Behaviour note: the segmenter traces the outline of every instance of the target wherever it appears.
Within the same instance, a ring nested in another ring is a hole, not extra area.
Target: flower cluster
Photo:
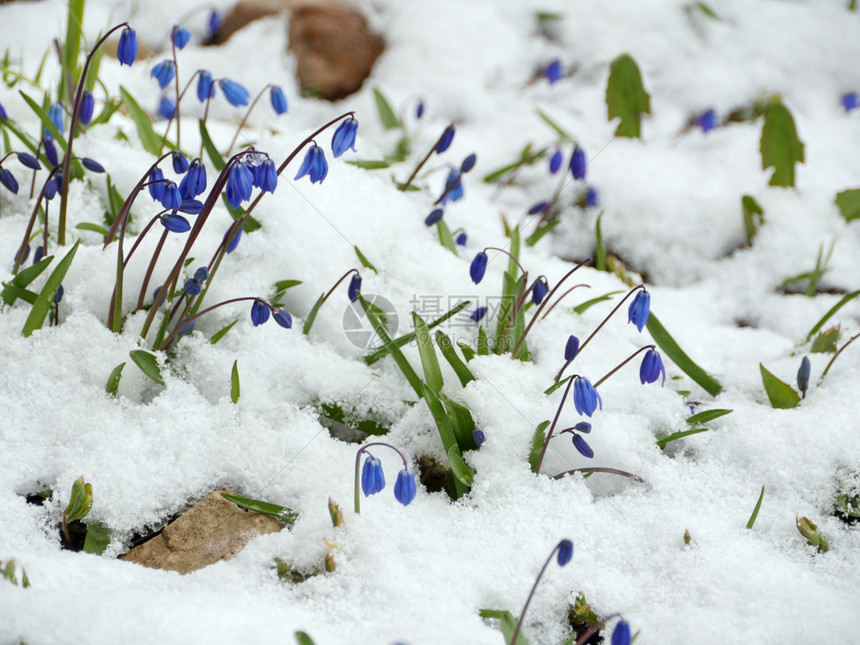
[[[379,493],[385,488],[386,483],[381,461],[372,455],[368,449],[373,446],[383,446],[395,451],[400,457],[403,463],[403,468],[398,474],[394,487],[395,499],[403,505],[408,506],[414,499],[416,495],[416,482],[414,474],[409,470],[406,460],[402,453],[390,444],[382,442],[375,442],[358,449],[355,467],[356,475],[355,508],[356,513],[360,513],[359,494],[358,490],[359,484],[359,475],[358,468],[362,453],[367,455],[361,470],[360,479],[360,488],[366,497]]]

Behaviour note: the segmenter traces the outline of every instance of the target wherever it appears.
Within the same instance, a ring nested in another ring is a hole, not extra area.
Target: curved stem
[[[841,353],[845,349],[856,339],[860,337],[860,333],[850,338],[834,355],[828,363],[819,380],[819,386],[827,374],[830,368],[836,359]]]
[[[238,127],[237,128],[232,140],[231,140],[230,144],[225,152],[225,156],[230,154],[230,152],[235,144],[238,137],[247,120],[255,106],[266,90],[272,87],[272,84],[266,84],[254,99],[250,105]]]
[[[634,474],[618,469],[603,467],[583,467],[562,472],[552,477],[552,479],[557,480],[562,478],[567,475],[582,472],[588,473],[595,472],[614,474],[630,478],[642,483],[646,480]]]
[[[510,641],[510,645],[515,645],[522,626],[523,621],[528,608],[536,590],[537,586],[550,562],[562,544],[560,543],[555,546],[540,571],[535,581],[517,622],[512,637]]]
[[[539,474],[541,465],[558,420],[565,401],[574,382],[574,377],[571,377],[566,387],[549,431],[545,439],[538,459],[533,470],[534,474]]]
[[[433,154],[447,131],[447,126],[446,128],[424,157],[415,168],[413,172],[404,184],[400,188],[401,191],[406,191],[421,169]]]
[[[527,274],[527,272],[522,266],[518,260],[512,254],[506,250],[498,247],[486,247],[482,250],[485,252],[489,250],[495,250],[505,254],[515,262],[523,274]]]
[[[555,307],[558,304],[570,293],[577,288],[582,287],[590,288],[590,285],[583,283],[581,283],[570,288],[555,301],[544,314],[541,319],[545,319],[551,312]]]
[[[395,451],[400,457],[404,466],[404,470],[408,468],[408,464],[404,455],[396,448],[392,445],[384,442],[372,442],[361,447],[356,453],[355,468],[354,503],[354,509],[356,514],[360,514],[360,479],[359,472],[360,458],[363,453],[367,452],[367,449],[373,446],[385,446]]]
[[[14,264],[12,272],[14,276],[17,274],[23,261],[26,250],[38,213],[39,207],[43,199],[48,182],[52,180],[55,174],[60,170],[60,166],[55,166],[50,172],[45,182],[42,187],[40,194],[36,202],[23,238],[22,243],[17,252],[14,259]]]
[[[645,350],[652,349],[656,349],[655,345],[652,344],[641,347],[637,350],[621,363],[596,382],[594,383],[594,387],[596,388],[624,366],[640,353]]]
[[[220,307],[237,302],[250,300],[260,302],[267,306],[271,307],[266,301],[258,297],[249,296],[230,299],[216,304],[207,308],[188,318],[181,319],[182,327],[209,312]],[[166,349],[177,335],[177,327],[165,339],[157,349],[159,351]]]

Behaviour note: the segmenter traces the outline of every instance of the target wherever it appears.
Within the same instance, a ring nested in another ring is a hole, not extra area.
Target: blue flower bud
[[[193,331],[196,324],[196,320],[183,319],[177,324],[175,329],[177,336],[185,335]]]
[[[571,158],[570,169],[575,180],[584,180],[586,175],[586,162],[584,150],[578,145],[576,145]]]
[[[587,207],[594,207],[598,205],[598,194],[596,190],[592,187],[588,187],[586,192],[586,196],[585,201]]]
[[[843,107],[846,113],[850,112],[860,106],[860,97],[857,92],[852,91],[843,95],[840,100]]]
[[[177,210],[182,204],[182,200],[181,195],[177,186],[173,181],[167,180],[162,191],[160,201],[164,208],[168,210]]]
[[[195,198],[206,190],[207,180],[205,167],[199,158],[193,160],[179,185],[180,193],[184,201]]]
[[[64,116],[65,114],[61,103],[53,103],[49,109],[49,115],[50,119],[58,131],[62,134],[64,131]],[[45,135],[47,137],[51,136],[51,134],[46,128]]]
[[[282,115],[288,111],[287,101],[282,88],[276,85],[273,85],[270,90],[270,99],[272,107],[277,115]]]
[[[577,434],[573,434],[572,440],[574,446],[580,454],[587,458],[593,458],[594,452],[584,439],[584,438]]]
[[[197,95],[199,102],[204,102],[209,98],[214,97],[215,93],[215,86],[210,72],[203,70],[198,74]]]
[[[164,187],[164,176],[163,171],[159,168],[155,168],[150,174],[148,179],[149,183],[148,189],[153,200],[160,201]]]
[[[59,159],[57,149],[54,143],[53,138],[47,137],[43,140],[45,151],[45,155],[49,163],[53,166],[59,165]]]
[[[470,315],[471,321],[478,322],[484,318],[487,312],[487,306],[480,306],[482,307],[477,307],[475,311]]]
[[[467,241],[467,237],[466,233],[462,232],[458,234],[455,241],[457,245],[464,246],[466,245]]]
[[[243,106],[248,104],[249,94],[247,90],[243,86],[236,82],[225,78],[218,81],[221,89],[228,102],[235,107]]]
[[[649,349],[643,358],[640,368],[640,381],[642,384],[653,383],[662,375],[662,381],[661,385],[665,384],[666,374],[660,354],[653,349]]]
[[[196,280],[202,284],[204,282],[209,279],[209,274],[207,266],[201,266],[195,271],[194,278]]]
[[[566,344],[564,355],[566,361],[570,361],[574,359],[578,352],[580,343],[579,339],[574,335],[570,335]]]
[[[351,149],[355,152],[355,143],[358,125],[358,121],[353,117],[342,122],[335,132],[332,139],[332,151],[335,158],[341,156],[346,150]]]
[[[273,161],[269,158],[265,158],[263,162],[252,168],[253,181],[253,185],[261,189],[262,192],[268,192],[273,193],[277,186],[278,182],[278,176],[276,168]]]
[[[167,94],[161,96],[158,108],[158,115],[164,119],[170,119],[175,115],[176,109],[176,104]]]
[[[455,132],[455,128],[453,124],[451,124],[446,127],[435,146],[435,151],[437,154],[441,154],[449,148],[453,140]]]
[[[470,275],[474,283],[479,284],[484,277],[488,261],[488,257],[485,252],[481,251],[474,258],[470,266]]]
[[[22,263],[26,261],[29,256],[31,248],[29,244],[24,245],[24,250],[20,258],[20,263]],[[36,264],[36,261],[34,260],[33,264]],[[43,250],[43,255],[44,253],[44,248]],[[38,247],[37,250],[38,252]]]
[[[536,305],[540,305],[543,300],[549,291],[548,285],[545,279],[541,278],[535,283],[532,293],[532,302]]]
[[[535,204],[528,210],[528,214],[531,215],[541,214],[545,212],[549,206],[549,202],[543,201]]]
[[[33,260],[33,264],[37,264],[39,261],[45,257],[45,247],[41,245],[35,249]],[[26,255],[22,258],[22,262],[26,259]],[[29,245],[27,248],[29,253]]]
[[[268,305],[258,300],[255,300],[252,305],[251,312],[251,318],[252,322],[255,327],[263,324],[268,320],[270,313],[270,309]]]
[[[185,283],[183,288],[184,292],[191,296],[195,296],[200,294],[202,290],[202,286],[200,282],[193,278],[189,278]]]
[[[486,439],[483,431],[479,429],[475,429],[473,432],[473,439],[476,445],[479,447],[484,443]]]
[[[564,566],[572,560],[573,552],[573,545],[572,541],[568,539],[560,541],[557,548],[557,562],[559,566]]]
[[[472,153],[465,158],[462,163],[460,169],[460,173],[468,173],[474,166],[476,162],[476,154]]]
[[[574,426],[573,429],[578,432],[587,434],[591,432],[592,428],[591,424],[585,421],[581,421]]]
[[[312,183],[322,182],[327,175],[328,167],[322,148],[315,143],[312,146],[308,151],[303,161],[295,178],[297,180],[308,174]]]
[[[188,200],[183,200],[181,205],[177,210],[180,212],[193,215],[199,214],[203,210],[204,206],[203,202],[195,199],[186,199]]]
[[[35,156],[31,154],[24,152],[18,152],[17,155],[18,161],[23,165],[34,170],[38,170],[41,169],[41,165]]]
[[[209,31],[213,36],[219,32],[221,27],[222,22],[220,14],[214,9],[210,12],[208,21]]]
[[[591,417],[598,407],[602,408],[602,398],[588,379],[577,375],[574,382],[574,403],[577,413],[586,416]]]
[[[629,623],[622,619],[616,626],[613,631],[611,639],[611,645],[630,645],[631,641],[631,636]]]
[[[82,96],[79,109],[79,121],[85,126],[91,122],[94,110],[94,98],[91,92],[85,89]]]
[[[385,480],[380,461],[369,454],[363,465],[361,477],[361,486],[365,496],[373,495],[384,489],[385,485]]]
[[[240,160],[233,165],[228,176],[225,193],[229,204],[235,209],[244,201],[250,198],[253,191],[253,176],[251,171],[246,164]]]
[[[436,208],[429,214],[425,220],[425,225],[431,226],[437,223],[442,219],[444,212],[442,208]]]
[[[548,64],[541,72],[542,76],[546,78],[552,85],[564,77],[564,69],[562,63],[557,58]]]
[[[92,159],[87,157],[83,157],[80,161],[83,166],[87,169],[93,172],[100,173],[105,173],[105,168],[100,164]]]
[[[348,296],[351,302],[355,302],[358,298],[358,292],[360,291],[362,282],[361,278],[359,274],[355,273],[352,277],[349,284],[348,291]]]
[[[628,309],[628,321],[636,325],[637,329],[641,332],[647,323],[650,312],[650,294],[644,290],[640,290],[634,298]]]
[[[563,160],[563,155],[560,149],[556,149],[550,159],[550,164],[549,166],[551,174],[556,174],[560,168],[562,164]]]
[[[176,72],[174,61],[167,59],[158,63],[151,71],[150,76],[156,79],[161,89],[165,89],[173,79]]]
[[[184,26],[176,24],[173,28],[172,35],[172,42],[177,48],[181,50],[187,45],[190,39],[190,33]]]
[[[399,472],[394,487],[394,493],[396,500],[406,507],[414,500],[416,494],[416,487],[415,478],[413,473],[404,469]]]
[[[713,109],[709,109],[696,118],[696,124],[706,133],[718,127],[719,125],[718,119],[716,113]]]
[[[290,329],[292,326],[292,318],[290,314],[285,310],[281,308],[276,311],[272,314],[273,318],[278,325],[286,329]]]
[[[61,183],[61,175],[56,175],[47,181],[44,187],[44,195],[47,200],[53,199],[60,187]]]
[[[811,369],[811,365],[808,356],[804,356],[797,374],[797,384],[800,391],[804,394],[808,388]]]
[[[224,235],[226,240],[227,235],[231,235],[230,240],[228,244],[226,249],[226,253],[229,254],[233,252],[237,247],[241,238],[242,230],[242,227],[236,227],[232,235],[230,232],[233,228],[228,229],[227,233]]]
[[[17,180],[9,170],[4,168],[0,168],[0,184],[1,184],[14,194],[17,194],[19,187]]]
[[[62,300],[64,293],[64,289],[62,285],[59,285],[53,297],[53,304],[57,305]]]
[[[135,32],[131,28],[127,27],[121,33],[117,50],[117,57],[121,65],[126,65],[131,66],[135,61],[138,51],[138,45]]]
[[[422,118],[425,110],[424,102],[419,100],[416,106],[415,115],[416,119],[419,120]]]
[[[190,230],[191,226],[187,219],[180,215],[176,214],[166,214],[161,217],[161,224],[168,230],[175,233],[184,233]]]

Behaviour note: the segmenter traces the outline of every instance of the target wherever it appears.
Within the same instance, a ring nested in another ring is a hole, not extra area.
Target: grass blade
[[[50,276],[33,304],[29,315],[22,329],[22,334],[28,338],[35,330],[41,328],[53,304],[53,299],[74,258],[80,243],[79,239],[67,254],[58,264]]]
[[[709,422],[710,421],[724,416],[733,412],[733,410],[725,409],[711,409],[713,410],[708,410],[698,413],[687,418],[686,421],[690,426]]]
[[[807,336],[806,340],[809,341],[839,309],[859,295],[860,295],[860,290],[857,290],[846,295],[823,316],[810,331]]]
[[[756,520],[762,503],[765,490],[765,486],[762,486],[761,492],[757,502],[746,526],[747,529],[752,529]]]
[[[200,119],[199,122],[199,128],[203,145],[213,165],[218,172],[220,172],[226,167],[226,163],[222,156],[214,144],[209,134],[204,120]]]
[[[299,515],[296,512],[289,508],[255,499],[240,496],[221,493],[222,497],[242,508],[247,510],[274,517],[288,526],[294,524]]]
[[[788,409],[796,407],[800,402],[800,397],[791,386],[779,379],[760,364],[760,368],[763,384],[771,404],[773,408],[784,409]]]
[[[652,311],[647,322],[648,330],[655,342],[669,359],[712,396],[716,396],[722,389],[721,384],[708,374],[687,356],[658,320]]]
[[[378,317],[364,297],[359,292],[358,299],[362,306],[368,319],[379,337],[382,341],[386,352],[390,354],[420,399],[423,396],[424,390],[423,384],[410,364],[399,348],[391,339],[383,323]]]
[[[377,88],[373,88],[373,93],[380,121],[384,129],[388,130],[400,127],[400,122],[394,111],[385,97]]]
[[[114,398],[117,394],[119,385],[123,369],[127,362],[122,362],[113,369],[107,380],[105,388],[107,394]]]
[[[440,325],[452,317],[471,304],[471,301],[465,301],[460,303],[444,314],[440,317],[428,324],[428,328],[432,329]],[[365,357],[365,361],[369,366],[381,359],[389,352],[385,347],[377,350]],[[414,332],[410,332],[393,340],[393,342],[397,347],[401,347],[411,342],[415,337]]]
[[[412,315],[419,353],[423,367],[426,383],[430,387],[436,392],[440,393],[444,385],[440,367],[433,343],[428,329],[426,324],[417,313],[413,311]]]
[[[135,363],[150,379],[163,386],[166,385],[162,377],[155,355],[144,350],[132,350],[129,355]]]
[[[374,265],[369,261],[356,245],[354,245],[354,249],[359,260],[363,266],[378,274],[378,272]]]
[[[121,86],[120,91],[122,102],[136,126],[139,137],[143,146],[146,151],[155,156],[160,156],[162,138],[157,135],[154,130],[150,119],[134,98],[125,88]]]
[[[456,351],[450,338],[443,331],[437,331],[435,336],[437,345],[443,356],[448,362],[454,371],[460,381],[463,388],[471,381],[476,380],[475,377],[464,362],[457,356]]]
[[[233,404],[237,404],[240,396],[240,386],[238,368],[238,360],[234,360],[231,377],[231,400]]]
[[[303,327],[303,334],[307,335],[311,329],[319,310],[322,305],[324,301],[325,293],[322,293],[319,297],[312,308],[307,318]]]
[[[26,291],[26,287],[42,273],[53,260],[55,256],[49,256],[44,258],[34,265],[20,271],[13,279],[8,282],[3,283],[4,288],[0,294],[5,304],[10,305],[14,304],[15,300],[20,297],[23,298],[21,291]],[[26,293],[33,293],[28,291]]]
[[[659,439],[657,442],[658,447],[662,449],[669,443],[676,440],[689,436],[709,431],[708,428],[701,427],[689,430],[676,432]]]

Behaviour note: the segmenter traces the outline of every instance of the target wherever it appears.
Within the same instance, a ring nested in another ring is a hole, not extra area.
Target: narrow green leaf
[[[432,329],[440,325],[452,317],[471,304],[469,300],[460,303],[438,318],[428,324],[428,328]],[[369,366],[381,359],[389,352],[384,348],[377,350],[365,357],[365,361]],[[401,347],[413,341],[415,337],[414,331],[408,333],[393,340],[393,342],[397,347]]]
[[[203,146],[207,153],[211,162],[217,171],[220,172],[226,167],[226,162],[214,144],[208,131],[205,121],[201,119],[199,121],[199,130],[201,135]]]
[[[386,350],[392,357],[420,399],[423,394],[424,390],[423,384],[406,358],[395,343],[391,339],[387,330],[370,305],[359,292],[358,299],[364,310],[367,317],[377,334],[380,338]]]
[[[474,439],[474,433],[476,426],[470,410],[466,406],[451,399],[444,394],[440,394],[440,399],[444,406],[456,438],[457,443],[461,451],[478,449]]]
[[[104,226],[99,225],[94,223],[86,222],[81,222],[76,225],[75,229],[94,232],[106,237],[109,235],[109,230]]]
[[[419,380],[420,395],[424,398],[430,410],[446,452],[449,456],[452,450],[459,457],[460,455],[456,437],[448,415],[440,399],[432,389]],[[450,475],[449,480],[451,484],[451,495],[455,500],[468,492],[469,487],[449,471]]]
[[[14,304],[16,298],[21,297],[21,291],[41,274],[53,260],[55,256],[47,256],[35,264],[22,270],[8,282],[3,283],[4,289],[0,293],[5,304],[10,305]]]
[[[757,518],[763,499],[765,491],[765,486],[762,486],[761,492],[757,502],[746,526],[747,529],[752,529]]]
[[[466,465],[461,456],[458,446],[454,445],[449,450],[447,454],[449,465],[454,476],[462,485],[469,487],[473,484],[474,478],[474,472]]]
[[[112,397],[115,397],[118,391],[118,387],[120,382],[123,369],[127,362],[122,362],[113,369],[108,378],[105,387],[106,393]]]
[[[50,118],[48,110],[42,107],[34,100],[20,89],[19,93],[28,105],[42,121],[42,125],[48,129],[63,152],[67,151],[67,143],[65,138]],[[73,159],[71,163],[73,177],[79,177],[83,176],[83,169],[78,159]],[[16,130],[10,127],[10,123],[6,122],[3,124],[8,127],[18,134]],[[33,154],[37,150],[33,147]],[[39,158],[46,159],[43,156]]]
[[[757,232],[758,228],[763,222],[763,210],[751,195],[744,195],[742,198],[742,206],[743,220],[747,242],[747,246],[751,246],[754,237]]]
[[[533,435],[528,457],[528,462],[533,473],[536,472],[537,464],[539,457],[546,439],[546,430],[550,424],[550,420],[545,420],[537,426]]]
[[[125,88],[121,86],[120,91],[123,104],[136,126],[141,143],[146,151],[155,156],[160,155],[162,138],[157,135],[154,130],[150,119],[134,98]]]
[[[466,344],[462,342],[458,341],[457,343],[461,350],[466,361],[469,362],[475,357],[476,353],[475,349]]]
[[[722,389],[720,383],[708,374],[687,356],[659,321],[652,310],[647,323],[647,328],[655,342],[667,357],[671,360],[692,379],[710,394],[715,397]]]
[[[656,443],[662,450],[669,443],[676,440],[689,436],[709,431],[709,429],[704,427],[683,431],[679,431],[658,439]]]
[[[101,555],[105,551],[111,540],[111,533],[109,527],[100,522],[87,523],[87,530],[83,548],[84,552],[97,555]]]
[[[400,127],[400,122],[394,111],[387,100],[378,88],[373,88],[373,93],[380,121],[384,129],[388,130]]]
[[[595,268],[600,271],[606,271],[606,265],[607,249],[603,239],[601,225],[602,217],[605,211],[601,211],[596,220],[595,231],[596,235]]]
[[[536,112],[540,119],[541,119],[555,131],[564,142],[572,142],[574,137],[569,133],[540,109],[536,109]]]
[[[546,390],[545,389],[544,393],[547,397],[567,383],[572,376],[568,376],[555,383]]]
[[[141,370],[144,374],[157,383],[164,387],[165,383],[161,375],[160,369],[155,355],[144,350],[131,350],[130,356],[134,362]]]
[[[22,329],[22,334],[28,338],[35,330],[41,328],[53,304],[53,299],[63,280],[74,258],[80,243],[80,239],[57,265],[47,280],[32,307],[29,315]]]
[[[768,185],[786,187],[795,185],[795,163],[804,163],[804,144],[799,140],[793,118],[788,109],[780,103],[774,103],[766,112],[760,140],[760,149],[762,160],[762,169],[766,170],[771,167],[775,168]]]
[[[531,247],[535,246],[540,239],[552,230],[559,224],[561,223],[561,220],[553,220],[547,222],[532,233],[526,240],[527,246]]]
[[[373,170],[389,168],[392,164],[387,161],[381,160],[347,160],[346,163],[367,170]]]
[[[325,293],[322,293],[318,298],[311,310],[303,326],[303,334],[307,335],[310,331],[313,325],[318,312],[324,301]]]
[[[823,316],[809,332],[806,339],[807,343],[811,339],[814,334],[818,332],[829,319],[840,309],[846,304],[855,298],[860,294],[860,290],[857,290],[846,295]]]
[[[70,500],[64,512],[64,519],[68,522],[83,519],[91,510],[93,503],[92,485],[85,482],[84,477],[80,476],[73,484]]]
[[[699,10],[705,15],[710,18],[717,21],[723,21],[719,16],[709,5],[704,2],[694,2],[691,6]]]
[[[302,284],[302,281],[296,280],[284,280],[278,281],[274,285],[277,292],[280,293],[285,291],[291,288]]]
[[[223,493],[221,493],[222,497],[242,508],[247,510],[274,517],[283,523],[289,526],[295,523],[299,515],[289,508],[255,499]]]
[[[456,255],[458,255],[458,251],[457,246],[450,231],[450,230],[444,220],[440,220],[437,224],[437,231],[440,242],[444,247]]]
[[[474,376],[464,362],[457,356],[456,351],[450,338],[443,331],[437,331],[435,336],[437,345],[441,352],[452,368],[460,381],[463,388],[471,381],[476,380]]]
[[[836,194],[835,202],[838,207],[843,218],[848,222],[860,218],[860,189],[851,189]]]
[[[500,626],[506,645],[510,644],[516,628],[517,619],[509,611],[498,610],[482,609],[478,612],[481,618],[495,618],[500,620]],[[522,633],[518,633],[515,645],[530,645]]]
[[[215,344],[219,342],[232,328],[238,321],[238,318],[223,328],[214,334],[210,340],[210,344]]]
[[[784,409],[788,409],[796,407],[800,402],[800,397],[791,386],[780,380],[760,364],[760,368],[763,384],[771,404],[773,408]]]
[[[823,553],[829,551],[829,545],[828,541],[824,535],[812,521],[805,517],[796,517],[796,525],[799,531],[811,546],[817,548],[818,552]]]
[[[686,423],[692,426],[702,424],[716,419],[729,414],[733,412],[733,410],[727,409],[713,409],[709,410],[706,410],[691,416],[686,419]]]
[[[92,53],[91,61],[87,73],[84,84],[86,89],[92,92],[98,79],[99,72],[105,51],[105,47],[101,47]],[[90,124],[92,126],[92,120]]]
[[[374,265],[369,261],[356,245],[354,245],[354,249],[359,260],[363,266],[378,274],[378,272]]]
[[[485,356],[489,355],[489,341],[483,326],[479,327],[478,338],[477,354],[480,356]]]
[[[532,165],[541,159],[546,155],[546,148],[536,152],[532,152],[532,143],[528,143],[520,154],[520,158],[516,161],[489,173],[483,177],[483,182],[488,183],[493,183],[502,177],[524,166]]]
[[[606,102],[608,110],[608,119],[621,118],[614,135],[633,138],[640,137],[641,127],[641,113],[650,113],[650,98],[643,85],[639,69],[635,61],[627,54],[622,54],[611,63],[606,92]]]
[[[233,404],[237,404],[240,396],[240,385],[238,367],[238,360],[236,359],[233,364],[231,378],[231,400]]]
[[[607,300],[610,300],[613,296],[625,292],[618,289],[618,291],[612,291],[595,298],[591,299],[580,304],[573,308],[573,310],[576,314],[580,315],[594,305]]]
[[[294,635],[298,644],[299,645],[315,645],[314,641],[313,641],[309,635],[302,631],[295,631]]]
[[[810,349],[811,353],[832,353],[836,352],[838,346],[838,342],[841,336],[841,326],[837,325],[825,331],[818,334],[815,338]]]
[[[444,383],[434,345],[426,324],[417,313],[413,310],[412,315],[417,344],[424,372],[426,384],[439,394],[442,390]]]
[[[62,67],[60,95],[69,102],[73,100],[80,73],[78,58],[80,52],[81,30],[84,8],[84,0],[68,0],[66,39],[62,49]],[[66,79],[70,79],[73,85],[72,87],[66,87]]]

